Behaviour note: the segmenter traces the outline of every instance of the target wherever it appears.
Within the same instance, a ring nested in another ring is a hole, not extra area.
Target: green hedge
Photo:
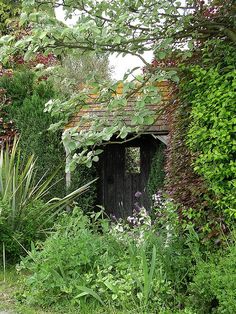
[[[183,92],[190,89],[191,93],[187,96],[192,109],[191,114],[191,122],[187,138],[188,144],[190,148],[196,155],[196,159],[194,163],[195,171],[204,178],[208,185],[209,189],[215,195],[217,207],[232,214],[236,215],[236,160],[235,132],[236,100],[236,70],[235,66],[236,62],[235,48],[227,44],[220,44],[215,52],[211,46],[204,49],[205,54],[203,66],[194,66],[190,68],[190,77],[189,81],[183,88]],[[212,64],[207,57],[216,60],[219,58],[218,63]]]
[[[65,153],[61,139],[61,135],[59,131],[55,132],[48,131],[49,125],[56,122],[49,114],[44,112],[44,106],[47,101],[55,96],[56,93],[51,82],[44,80],[39,81],[34,71],[24,68],[14,72],[14,74],[11,78],[3,76],[0,80],[0,87],[6,89],[7,93],[7,97],[11,97],[11,103],[6,109],[14,123],[21,137],[20,144],[23,159],[33,153],[34,153],[37,159],[37,175],[36,180],[40,180],[41,177],[48,174],[49,175],[60,168],[55,179],[55,185],[49,197],[61,196],[65,195],[65,175],[64,171],[65,163]],[[83,166],[79,166],[73,174],[72,188],[77,188],[91,180],[96,176],[93,169],[89,170]],[[78,200],[79,204],[85,211],[92,206],[96,197],[95,186],[90,191],[83,195]]]
[[[37,159],[37,175],[36,180],[40,180],[40,178],[46,174],[50,174],[55,171],[58,166],[61,165],[61,169],[56,176],[56,180],[62,180],[55,185],[54,195],[61,196],[65,194],[65,184],[63,179],[64,175],[63,164],[65,159],[65,155],[63,149],[60,138],[60,132],[52,133],[47,130],[53,120],[49,114],[44,113],[44,105],[49,99],[53,97],[55,93],[51,84],[45,80],[38,82],[32,70],[21,70],[15,72],[11,78],[7,77],[2,77],[0,81],[0,86],[7,90],[7,96],[11,98],[11,104],[7,109],[9,116],[14,122],[16,128],[21,137],[20,144],[23,159],[33,153]]]

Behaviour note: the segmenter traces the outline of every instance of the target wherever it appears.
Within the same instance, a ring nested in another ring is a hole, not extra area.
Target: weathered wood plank
[[[143,136],[128,143],[124,144],[107,145],[101,157],[98,165],[100,178],[98,191],[99,195],[98,200],[105,208],[109,215],[114,215],[117,217],[126,217],[132,214],[132,211],[136,202],[148,209],[150,208],[150,200],[146,188],[150,172],[152,158],[160,143],[160,141],[149,135],[143,135]],[[140,147],[140,158],[141,156],[140,165],[140,173],[127,173],[125,170],[125,147],[129,146]],[[141,192],[142,196],[138,199],[134,196],[137,191]]]

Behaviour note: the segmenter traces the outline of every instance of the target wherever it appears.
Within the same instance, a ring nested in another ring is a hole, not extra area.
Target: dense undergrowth
[[[17,269],[22,272],[24,280],[23,289],[17,298],[22,302],[32,306],[36,305],[45,308],[57,309],[68,308],[83,312],[89,303],[92,307],[94,312],[99,312],[102,308],[124,313],[192,313],[235,313],[236,309],[235,304],[235,242],[233,234],[225,249],[219,249],[212,247],[207,252],[193,228],[181,226],[176,215],[176,208],[170,201],[164,201],[155,208],[151,219],[145,209],[141,208],[125,221],[120,220],[115,222],[103,217],[103,212],[88,215],[84,215],[79,208],[75,208],[72,215],[64,214],[57,225],[55,232],[42,244],[37,247],[33,247],[28,257],[24,258]]]

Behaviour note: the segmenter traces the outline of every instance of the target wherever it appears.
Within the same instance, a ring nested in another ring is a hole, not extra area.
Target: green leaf
[[[105,306],[105,304],[100,297],[95,291],[91,289],[86,287],[87,286],[77,286],[77,289],[82,291],[83,292],[74,297],[76,298],[80,298],[80,297],[85,295],[89,295],[93,297],[97,300],[104,306]]]
[[[92,159],[92,161],[97,162],[99,161],[99,157],[98,156],[94,156]]]
[[[146,117],[144,119],[144,124],[148,125],[152,125],[153,124],[155,120],[154,117],[150,116]]]
[[[161,59],[165,59],[166,55],[166,53],[167,52],[162,51],[158,52],[158,57]]]

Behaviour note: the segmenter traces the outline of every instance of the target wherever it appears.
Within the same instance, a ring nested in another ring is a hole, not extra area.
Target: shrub
[[[61,170],[57,172],[56,179],[58,182],[54,187],[55,194],[62,197],[65,195],[64,169],[65,155],[61,141],[61,136],[60,132],[48,132],[49,125],[54,122],[53,118],[47,113],[44,113],[44,106],[47,101],[54,96],[55,92],[51,83],[47,81],[38,81],[35,73],[31,70],[23,68],[15,71],[12,77],[3,76],[0,80],[0,86],[6,90],[6,96],[11,102],[5,105],[9,118],[14,121],[14,126],[21,137],[19,145],[21,149],[22,158],[27,158],[27,156],[34,154],[37,159],[36,163],[38,171],[36,175],[38,181],[46,173],[52,173],[61,164]]]
[[[44,106],[47,101],[55,96],[55,91],[52,82],[45,80],[38,81],[36,74],[31,69],[21,68],[13,72],[13,76],[9,78],[4,76],[0,79],[0,87],[4,88],[6,96],[9,101],[2,104],[2,109],[8,113],[8,124],[13,119],[14,125],[21,137],[19,145],[21,149],[22,158],[26,158],[33,153],[36,158],[36,163],[37,169],[36,180],[40,180],[41,176],[54,172],[60,164],[61,168],[57,173],[55,177],[55,182],[58,181],[54,186],[53,193],[49,192],[47,199],[56,195],[62,197],[65,195],[65,176],[64,172],[65,158],[65,152],[61,140],[61,135],[59,131],[55,132],[47,130],[51,124],[56,122],[55,118],[51,117],[50,114],[44,112]],[[93,169],[89,169],[84,166],[78,166],[72,177],[72,185],[70,191],[77,189],[96,177],[96,171]],[[82,205],[85,211],[91,210],[94,205],[96,198],[96,185],[93,185],[87,194],[77,199],[78,203]]]
[[[235,156],[234,129],[236,109],[235,108],[235,94],[233,91],[236,86],[236,72],[232,71],[224,74],[217,67],[206,70],[196,66],[192,71],[194,79],[191,83],[192,89],[195,89],[195,97],[192,101],[192,123],[188,134],[189,144],[191,148],[197,152],[197,157],[195,163],[195,170],[207,180],[209,187],[215,194],[218,198],[217,203],[222,208],[227,209],[231,214],[234,213],[236,207],[235,188],[235,169],[236,171]]]
[[[191,149],[196,155],[194,162],[194,170],[205,179],[209,189],[215,196],[214,203],[222,212],[226,212],[231,215],[235,215],[236,201],[236,161],[235,136],[236,92],[235,47],[225,43],[213,42],[208,42],[208,46],[203,49],[204,57],[202,66],[194,66],[189,69],[190,74],[188,83],[183,87],[183,91],[191,89],[188,99],[191,106],[191,124],[187,136],[188,144]],[[211,60],[215,60],[213,65]],[[215,48],[216,43],[218,48]]]
[[[56,195],[62,197],[66,194],[65,185],[65,176],[64,172],[65,162],[65,152],[61,140],[61,135],[60,131],[53,132],[48,130],[49,126],[56,122],[55,118],[51,117],[49,113],[44,113],[45,104],[50,99],[54,97],[56,93],[53,86],[52,82],[45,80],[39,81],[35,73],[31,70],[22,68],[14,72],[12,78],[4,77],[0,78],[0,86],[6,90],[6,96],[11,100],[11,104],[6,104],[4,108],[8,113],[10,119],[14,120],[14,125],[21,137],[21,140],[19,144],[23,158],[28,156],[34,154],[36,158],[37,173],[36,178],[38,181],[46,173],[51,173],[57,169],[60,164],[61,168],[55,176],[55,183],[53,191],[49,193],[47,199]],[[70,191],[77,189],[87,183],[91,181],[96,177],[96,173],[95,169],[89,169],[81,164],[74,172],[72,178],[72,185]],[[96,198],[96,185],[93,185],[87,194],[77,199],[78,203],[82,205],[85,211],[91,210],[94,205]]]
[[[227,250],[222,250],[216,254],[211,256],[207,261],[200,262],[197,266],[196,273],[193,279],[193,283],[191,285],[191,296],[190,298],[191,302],[195,307],[197,313],[210,313],[212,312],[221,314],[225,313],[230,314],[236,313],[236,302],[235,304],[236,296],[236,245],[234,241]]]

